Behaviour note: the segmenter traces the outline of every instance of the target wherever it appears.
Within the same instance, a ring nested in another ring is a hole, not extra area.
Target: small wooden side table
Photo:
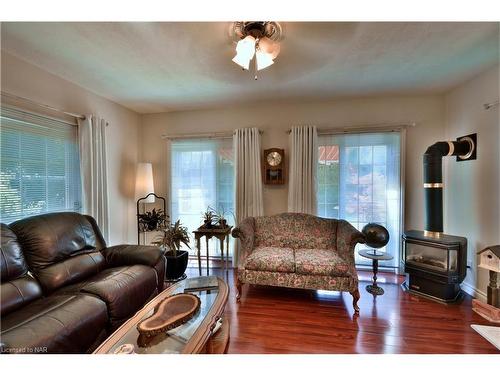
[[[205,236],[206,242],[206,247],[207,275],[209,275],[209,241],[212,237],[216,237],[220,241],[221,251],[221,255],[223,263],[223,269],[227,271],[227,266],[229,259],[228,255],[229,251],[229,240],[232,228],[232,226],[228,226],[225,228],[210,228],[210,229],[201,227],[194,231],[193,232],[195,238],[197,250],[198,263],[199,269],[199,275],[201,276],[202,273],[201,268],[201,238]],[[226,242],[226,257],[224,260],[224,242]]]
[[[378,262],[381,260],[390,260],[394,257],[385,253],[380,252],[376,252],[372,249],[367,249],[365,250],[360,250],[359,255],[372,260],[373,274],[374,272],[373,281],[373,285],[366,285],[366,290],[370,293],[374,295],[383,295],[384,291],[382,287],[378,286],[376,280],[377,282]]]

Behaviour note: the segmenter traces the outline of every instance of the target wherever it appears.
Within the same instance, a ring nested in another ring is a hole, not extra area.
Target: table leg
[[[202,274],[201,265],[201,249],[200,238],[197,238],[196,240],[197,252],[198,262],[199,272],[199,276],[203,275]]]
[[[229,241],[230,239],[228,234],[226,237],[226,275],[228,278],[228,268],[229,264],[228,263],[229,259],[228,255],[229,251]]]
[[[224,238],[219,238],[221,250],[221,254],[222,268],[223,274],[224,272],[225,267],[224,260]]]
[[[209,239],[210,238],[206,237],[206,248],[207,264],[207,277],[209,274]]]

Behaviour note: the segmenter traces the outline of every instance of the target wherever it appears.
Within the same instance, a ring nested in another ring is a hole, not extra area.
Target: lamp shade
[[[241,54],[237,54],[232,60],[234,62],[243,68],[243,69],[248,70],[249,68],[250,61],[251,59]]]
[[[267,37],[263,37],[259,40],[258,47],[262,52],[264,52],[270,54],[273,60],[279,55],[280,51],[280,44],[274,41]]]
[[[261,70],[270,66],[274,63],[272,59],[271,54],[266,53],[259,50],[256,53],[257,70]]]
[[[238,42],[236,47],[236,51],[238,55],[241,55],[247,57],[250,61],[253,57],[255,52],[256,39],[249,35],[243,39]]]
[[[152,163],[138,163],[137,168],[136,177],[136,181],[135,194],[137,199],[144,197],[150,193],[154,193],[154,184],[152,168]],[[155,203],[155,196],[150,196],[142,202],[147,203]]]

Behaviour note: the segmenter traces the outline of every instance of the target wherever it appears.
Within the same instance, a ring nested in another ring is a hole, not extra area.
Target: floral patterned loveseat
[[[360,312],[357,303],[359,299],[358,280],[354,262],[354,248],[356,244],[365,242],[364,235],[345,220],[328,219],[300,213],[285,213],[277,215],[245,218],[232,233],[233,237],[241,239],[236,282],[238,291],[237,300],[241,297],[241,285],[245,283],[306,289],[348,291],[353,297],[353,305],[355,312]]]

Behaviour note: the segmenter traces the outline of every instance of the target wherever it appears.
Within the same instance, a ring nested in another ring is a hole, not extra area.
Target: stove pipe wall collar
[[[429,147],[423,155],[424,192],[425,208],[425,235],[437,237],[443,232],[443,193],[442,170],[442,158],[445,156],[456,156],[456,161],[475,160],[477,153],[477,133],[464,136],[459,138],[455,141],[447,141],[437,142]]]

